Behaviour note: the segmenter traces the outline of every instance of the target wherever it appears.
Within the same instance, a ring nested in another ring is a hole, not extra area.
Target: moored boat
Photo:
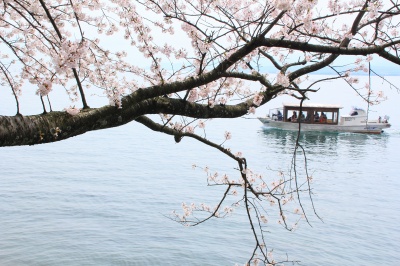
[[[259,118],[260,121],[266,126],[278,128],[286,130],[298,130],[300,125],[301,131],[343,132],[358,133],[378,134],[382,133],[384,129],[390,128],[389,117],[379,118],[375,120],[368,120],[368,116],[365,110],[358,108],[354,108],[349,115],[345,115],[339,116],[339,111],[343,107],[339,105],[315,104],[304,103],[301,107],[299,103],[284,103],[282,107],[270,110],[270,113],[264,118]]]

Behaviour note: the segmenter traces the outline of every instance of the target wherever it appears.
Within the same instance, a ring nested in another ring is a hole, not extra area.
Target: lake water
[[[0,265],[12,266],[27,265],[232,265],[246,262],[254,245],[248,223],[240,209],[227,218],[213,220],[195,227],[185,227],[165,217],[173,210],[179,211],[182,202],[208,203],[214,205],[222,194],[220,189],[207,186],[205,172],[191,169],[193,164],[234,175],[236,164],[212,149],[186,138],[176,145],[172,137],[153,132],[135,122],[122,127],[89,133],[57,143],[27,147],[0,148]],[[309,212],[312,227],[303,222],[295,232],[288,232],[271,220],[266,243],[274,250],[275,258],[300,261],[300,265],[400,265],[400,230],[397,223],[400,219],[399,166],[400,132],[395,112],[398,100],[382,104],[392,112],[394,126],[379,136],[352,134],[303,134],[300,139],[307,151],[310,171],[314,178],[314,204],[322,221]],[[242,151],[248,160],[250,167],[275,179],[277,174],[271,169],[289,170],[296,133],[264,128],[256,119],[242,119],[228,121],[212,121],[206,136],[222,143],[225,129],[232,132],[233,139],[226,143],[235,151]]]

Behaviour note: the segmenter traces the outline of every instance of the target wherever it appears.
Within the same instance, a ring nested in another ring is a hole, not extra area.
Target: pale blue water
[[[152,132],[135,122],[122,127],[89,133],[58,143],[26,147],[0,148],[0,266],[51,265],[232,265],[236,263],[245,263],[253,248],[253,241],[248,223],[240,209],[227,219],[213,220],[196,227],[186,228],[165,217],[173,210],[179,211],[182,202],[208,203],[213,206],[222,194],[218,188],[207,186],[205,173],[201,170],[192,170],[192,164],[207,166],[213,171],[234,175],[236,164],[221,154],[192,140],[184,138],[181,143],[175,144],[172,137]],[[350,134],[303,134],[301,140],[307,151],[310,171],[314,178],[313,190],[316,209],[323,222],[309,211],[312,228],[303,221],[295,232],[284,231],[271,217],[267,244],[274,249],[275,259],[298,260],[303,265],[400,265],[400,191],[399,157],[400,143],[400,118],[397,114],[399,97],[393,89],[386,88],[390,99],[374,109],[373,116],[389,114],[394,127],[384,134],[377,136]],[[238,119],[224,122],[214,121],[207,127],[207,136],[218,143],[222,143],[225,130],[231,131],[233,139],[226,143],[234,151],[242,151],[252,168],[276,180],[276,169],[289,170],[296,133],[266,129],[256,119]],[[330,85],[332,95],[320,91],[313,100],[318,102],[343,104],[345,108],[362,104],[352,91],[337,83]],[[13,102],[11,98],[0,106],[0,114],[13,114]],[[278,107],[285,100],[280,97],[258,111],[258,115],[264,115],[269,108]],[[36,98],[21,106],[33,113],[41,112]],[[392,77],[393,84],[399,84],[400,78]],[[310,202],[305,202],[306,209],[310,210]],[[10,97],[4,93],[1,98]]]
[[[208,166],[212,169],[234,173],[235,164],[211,149],[186,138],[176,145],[171,137],[152,132],[140,125],[134,123],[126,126],[105,131],[93,132],[58,143],[27,147],[0,148],[0,265],[231,265],[245,262],[253,246],[248,224],[240,211],[223,220],[214,220],[196,227],[186,228],[164,217],[174,209],[179,210],[181,202],[215,203],[222,192],[207,186],[204,172],[192,169],[191,165]],[[285,258],[287,252],[289,259],[301,261],[301,265],[398,265],[400,258],[400,231],[398,224],[400,213],[398,151],[400,147],[400,132],[394,129],[380,136],[349,134],[304,134],[302,140],[307,149],[310,167],[314,177],[315,202],[318,214],[323,218],[323,223],[310,213],[313,228],[303,222],[297,231],[288,232],[272,223],[268,238],[277,258]],[[288,169],[296,134],[290,132],[264,129],[256,119],[240,119],[219,124],[214,121],[216,128],[209,136],[222,136],[225,128],[232,128],[232,149],[240,147],[252,167],[268,173],[267,167],[274,169]]]

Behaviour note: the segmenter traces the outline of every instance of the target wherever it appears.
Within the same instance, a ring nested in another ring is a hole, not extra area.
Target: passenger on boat
[[[321,112],[321,116],[319,120],[320,123],[326,123],[327,122],[327,118],[325,114],[323,113],[325,112]]]
[[[297,112],[295,111],[293,111],[293,114],[291,118],[291,122],[296,122],[297,120]]]
[[[281,111],[279,109],[277,113],[278,121],[282,121],[283,116],[282,115]]]
[[[279,110],[278,109],[277,113],[272,114],[272,119],[275,121],[282,121],[283,117],[281,111]]]
[[[320,117],[319,116],[318,112],[315,112],[314,117],[314,122],[319,122]]]

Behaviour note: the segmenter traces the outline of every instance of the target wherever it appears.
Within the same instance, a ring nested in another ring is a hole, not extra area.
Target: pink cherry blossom
[[[232,136],[230,132],[226,131],[225,130],[224,136],[226,140],[230,140]]]
[[[63,109],[69,114],[73,116],[74,116],[78,114],[79,114],[80,110],[79,108],[73,107],[70,107]]]

